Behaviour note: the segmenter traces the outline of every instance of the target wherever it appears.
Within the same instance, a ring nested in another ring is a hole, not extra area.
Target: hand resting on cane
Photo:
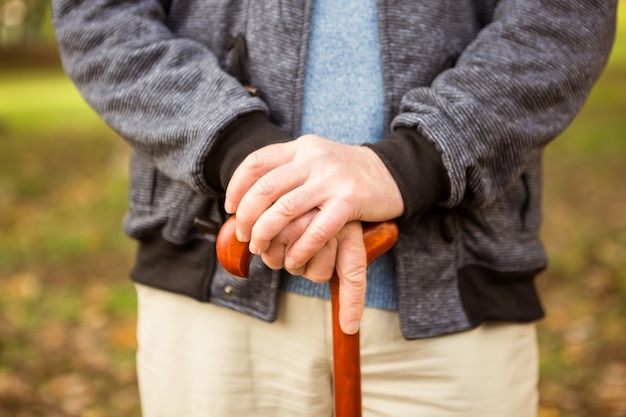
[[[403,201],[396,183],[383,163],[373,151],[365,147],[340,144],[314,135],[305,135],[293,141],[266,146],[249,155],[235,171],[227,188],[225,208],[228,213],[237,213],[237,236],[240,241],[249,242],[250,251],[260,255],[268,266],[275,268],[283,267],[291,273],[304,276],[316,282],[323,282],[329,280],[336,265],[342,288],[339,301],[343,307],[340,316],[342,328],[346,333],[356,333],[362,312],[365,290],[366,264],[359,221],[383,221],[399,217],[403,211]]]

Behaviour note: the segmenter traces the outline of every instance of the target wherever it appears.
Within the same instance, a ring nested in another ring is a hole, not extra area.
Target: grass
[[[626,192],[622,179],[626,174],[626,145],[623,140],[626,129],[626,59],[626,13],[620,13],[621,27],[608,67],[593,90],[585,106],[575,121],[547,150],[545,161],[545,219],[543,233],[550,259],[550,267],[540,280],[540,287],[548,315],[540,326],[542,416],[626,416],[626,351],[623,347],[626,343],[626,207]]]
[[[85,103],[59,68],[0,73],[0,180],[0,416],[139,416],[134,366],[135,332],[135,295],[127,276],[133,257],[133,243],[123,235],[119,226],[126,209],[128,148]],[[545,159],[545,221],[543,232],[551,263],[538,282],[548,314],[540,326],[541,372],[541,417],[589,417],[626,416],[626,249],[626,192],[622,179],[626,174],[626,94],[626,13],[621,12],[618,39],[609,65],[577,119],[548,149]]]
[[[60,262],[116,248],[127,250],[130,244],[119,232],[119,221],[127,206],[122,198],[127,186],[126,168],[128,150],[85,104],[67,78],[57,69],[3,74],[0,96],[12,98],[0,101],[0,126],[3,131],[0,158],[0,225],[0,273],[31,262]]]
[[[5,73],[0,75],[0,97],[11,97],[0,102],[0,416],[93,416],[140,415],[134,369],[135,330],[135,293],[127,277],[132,260],[134,244],[121,233],[120,224],[126,208],[128,148],[95,114],[86,104],[59,68]]]
[[[77,130],[91,128],[100,125],[97,115],[87,106],[78,92],[65,75],[56,68],[47,68],[42,70],[36,69],[29,69],[2,73],[2,96],[12,98],[0,101],[0,113],[3,117],[3,129],[25,133],[46,130]]]

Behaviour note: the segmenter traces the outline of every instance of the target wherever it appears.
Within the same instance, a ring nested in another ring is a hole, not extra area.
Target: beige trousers
[[[281,294],[278,321],[269,324],[226,309],[137,284],[139,308],[137,365],[143,413],[145,417],[250,417],[254,416],[289,417],[328,417],[332,415],[331,380],[332,354],[332,336],[329,301],[292,294]],[[397,313],[366,308],[361,329],[363,416],[425,417],[454,416],[495,417],[536,416],[538,365],[535,325],[502,324],[488,323],[472,331],[424,340],[406,341],[401,337]]]

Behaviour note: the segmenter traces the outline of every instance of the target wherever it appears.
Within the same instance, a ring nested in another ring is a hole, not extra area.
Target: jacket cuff
[[[450,192],[450,184],[445,166],[439,153],[434,146],[415,129],[399,127],[377,143],[365,145],[377,153],[397,183],[404,202],[404,213],[398,221],[402,224],[410,224],[414,222],[415,218],[433,207],[437,202],[445,200]]]
[[[205,161],[204,174],[207,182],[213,191],[223,194],[234,172],[241,162],[251,153],[263,147],[274,143],[285,142],[291,139],[289,135],[273,124],[263,112],[255,111],[241,116],[229,124],[219,135],[213,148]]]

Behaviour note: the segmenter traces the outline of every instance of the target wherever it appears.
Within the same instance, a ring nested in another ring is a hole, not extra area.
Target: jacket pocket
[[[488,206],[459,209],[459,226],[461,241],[461,266],[472,265],[478,265],[501,271],[526,270],[544,267],[546,260],[545,252],[539,238],[541,218],[539,186],[536,181],[540,173],[531,170],[519,177],[500,198]]]
[[[216,266],[215,243],[210,240],[196,239],[186,244],[180,245],[174,244],[167,241],[159,235],[154,235],[140,240],[137,255],[137,260],[133,269],[130,274],[133,281],[156,288],[188,296],[200,301],[208,301],[212,278]]]

